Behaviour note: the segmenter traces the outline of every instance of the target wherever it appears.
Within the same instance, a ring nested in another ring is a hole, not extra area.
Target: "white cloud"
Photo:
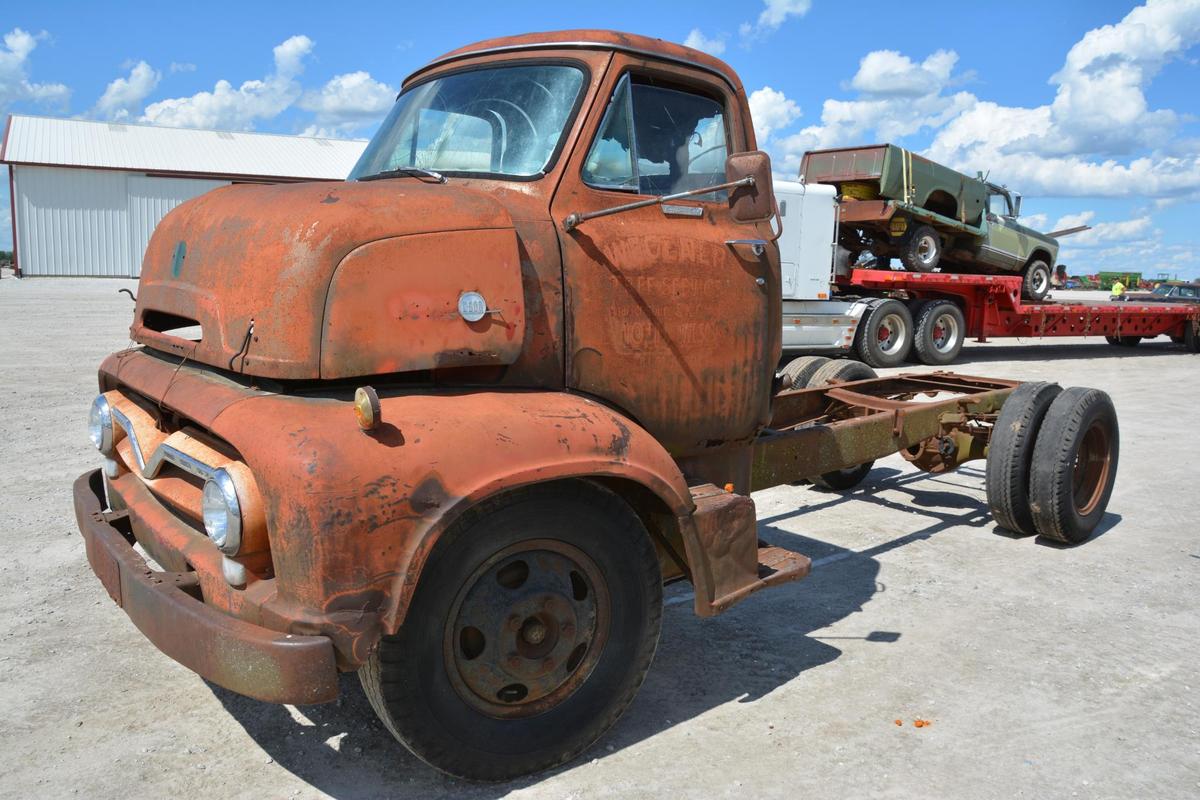
[[[48,34],[44,31],[36,35],[19,28],[14,28],[3,36],[3,45],[0,49],[0,112],[7,111],[10,104],[20,101],[29,101],[41,104],[65,106],[70,94],[68,87],[60,83],[37,83],[30,80],[29,57],[36,47],[39,40],[46,38]]]
[[[275,70],[263,79],[245,81],[236,90],[228,80],[219,80],[211,91],[203,91],[190,96],[159,101],[146,107],[141,119],[151,123],[182,127],[200,127],[245,130],[252,129],[256,120],[273,118],[293,104],[303,93],[298,79],[304,68],[304,59],[313,50],[314,42],[306,36],[296,35],[273,48]]]
[[[699,28],[693,28],[689,33],[683,43],[686,46],[703,51],[715,56],[722,54],[726,48],[726,36],[722,33],[712,38],[706,37]]]
[[[186,62],[172,62],[169,66],[169,73],[194,72],[197,68],[194,63]]]
[[[1096,222],[1089,230],[1074,234],[1063,241],[1067,246],[1073,248],[1091,247],[1116,243],[1132,243],[1143,239],[1152,231],[1153,223],[1149,214],[1136,218],[1111,222]],[[1053,230],[1059,230],[1089,224],[1095,215],[1091,210],[1079,214],[1062,216],[1055,224]]]
[[[867,94],[886,96],[895,95],[913,97],[926,95],[947,85],[958,59],[957,53],[953,51],[939,50],[930,55],[921,64],[916,64],[907,56],[893,50],[879,50],[867,54],[860,62],[859,70],[851,81],[852,88]]]
[[[850,100],[828,99],[823,104],[819,123],[808,126],[795,133],[775,140],[776,159],[783,171],[794,175],[803,153],[811,149],[859,144],[867,140],[894,141],[926,129],[938,129],[977,103],[974,95],[962,91],[947,95],[943,90],[957,82],[952,72],[958,55],[951,51],[937,51],[919,64],[894,51],[874,51],[864,56],[850,85],[860,89],[858,97]]]
[[[792,16],[799,17],[805,15],[811,8],[812,0],[764,0],[764,7],[756,21],[752,24],[747,22],[741,24],[739,31],[744,40],[754,39],[775,31]]]
[[[130,69],[129,77],[118,77],[109,83],[93,109],[94,115],[113,120],[126,119],[135,114],[142,103],[157,86],[161,78],[161,74],[144,61],[140,61]]]
[[[308,91],[301,98],[298,104],[300,108],[314,113],[315,120],[305,135],[330,136],[342,135],[382,118],[393,103],[397,90],[372,78],[368,72],[359,71],[336,76],[327,82],[321,89]]]
[[[1007,107],[991,102],[978,102],[939,131],[928,152],[932,158],[966,170],[984,167],[1029,191],[1057,195],[1170,197],[1200,193],[1200,155],[1175,141],[1181,118],[1171,109],[1150,109],[1144,92],[1163,65],[1200,41],[1200,4],[1194,0],[1149,0],[1116,24],[1091,30],[1069,50],[1063,67],[1049,81],[1058,87],[1052,103],[1034,108]]]
[[[787,126],[801,116],[801,110],[796,102],[786,97],[782,92],[773,89],[769,86],[764,86],[750,94],[748,99],[756,136],[760,145],[768,139],[773,131]]]

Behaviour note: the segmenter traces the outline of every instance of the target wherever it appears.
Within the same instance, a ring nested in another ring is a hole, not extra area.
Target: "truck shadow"
[[[814,634],[854,614],[886,587],[878,581],[878,555],[961,526],[980,527],[991,524],[981,492],[940,477],[877,467],[860,487],[846,493],[806,492],[803,506],[759,519],[759,538],[810,555],[815,566],[808,579],[757,595],[713,620],[694,616],[690,588],[682,583],[666,588],[663,629],[656,659],[634,704],[612,730],[580,758],[553,771],[502,784],[480,784],[448,778],[420,762],[392,738],[375,717],[354,675],[343,675],[339,702],[319,706],[287,707],[253,701],[210,684],[216,698],[278,765],[338,800],[385,797],[498,797],[599,760],[730,702],[752,704],[785,685],[804,680],[805,672],[836,660],[843,652],[830,641],[850,639],[883,647],[905,635],[897,631],[848,630],[835,637]],[[840,545],[826,518],[809,516],[854,500],[894,510],[903,534],[858,551]],[[826,531],[823,541],[795,531],[822,528]],[[982,471],[966,467],[958,472],[981,477]]]

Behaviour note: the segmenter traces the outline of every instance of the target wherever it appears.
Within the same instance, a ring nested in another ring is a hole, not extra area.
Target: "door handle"
[[[736,239],[732,240],[726,240],[725,244],[732,248],[745,247],[749,248],[752,254],[757,257],[762,257],[765,253],[767,242],[759,239]]]

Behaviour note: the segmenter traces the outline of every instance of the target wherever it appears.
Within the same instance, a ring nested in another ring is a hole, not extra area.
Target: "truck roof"
[[[721,77],[736,91],[741,91],[742,87],[736,72],[725,62],[699,50],[665,40],[611,30],[589,29],[568,30],[533,33],[488,39],[453,50],[434,59],[405,78],[405,85],[429,69],[457,60],[474,56],[539,49],[586,49],[615,50],[673,61],[702,69]]]

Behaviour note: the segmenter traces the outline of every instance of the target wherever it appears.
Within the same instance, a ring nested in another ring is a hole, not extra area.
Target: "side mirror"
[[[1020,194],[1015,193],[1012,195],[1013,213],[1013,217],[1015,218],[1020,216],[1021,211],[1022,197]]]
[[[762,151],[750,151],[728,155],[726,162],[726,182],[734,182],[751,176],[754,180],[753,185],[736,187],[729,193],[729,204],[732,218],[737,222],[746,223],[766,221],[773,217],[775,209],[770,160],[769,155]]]

